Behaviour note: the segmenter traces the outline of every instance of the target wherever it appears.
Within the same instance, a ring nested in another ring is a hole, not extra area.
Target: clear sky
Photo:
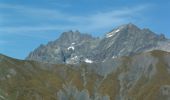
[[[117,26],[128,23],[133,23],[142,28],[149,28],[153,31],[158,34],[162,33],[169,38],[170,36],[170,0],[0,0],[0,53],[13,57],[20,59],[24,59],[28,54],[29,52],[33,50],[41,44],[45,44],[49,41],[55,40],[59,37],[62,32],[72,30],[79,30],[80,32],[87,33],[91,34],[95,36],[102,36]]]

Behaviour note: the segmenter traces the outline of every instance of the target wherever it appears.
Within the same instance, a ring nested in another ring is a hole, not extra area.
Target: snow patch
[[[118,29],[114,32],[119,32],[121,30]]]
[[[78,58],[79,60],[78,56],[73,56],[75,57],[71,57],[70,59],[67,59],[66,63],[69,64],[77,64],[78,62]]]
[[[125,26],[121,26],[111,32],[107,34],[106,33],[106,38],[112,37],[112,36],[116,35],[116,33],[120,32],[124,27]]]
[[[93,61],[86,58],[85,61],[87,63],[93,63]]]
[[[75,43],[74,42],[70,44],[72,45],[67,48],[69,50],[75,50],[75,46],[74,48]]]
[[[73,41],[72,45],[76,44],[74,43]]]
[[[76,49],[73,47],[75,46],[71,46],[66,49],[71,50],[69,49],[73,50]]]
[[[117,56],[113,56],[112,59],[118,58],[117,57]]]
[[[114,36],[116,33],[120,31],[120,29],[116,29],[118,30],[115,30],[107,34],[106,37],[107,38]]]
[[[75,56],[70,59],[74,60],[78,58],[78,57],[79,56]]]

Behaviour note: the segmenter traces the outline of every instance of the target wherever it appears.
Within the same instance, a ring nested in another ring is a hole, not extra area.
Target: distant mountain
[[[136,26],[135,25],[130,23],[130,24],[123,25],[118,27],[114,29],[110,32],[106,34],[105,38],[100,41],[100,45],[97,48],[95,52],[97,52],[95,57],[98,57],[100,60],[113,58],[121,56],[125,56],[133,55],[137,53],[144,52],[153,48],[159,47],[158,43],[168,43],[169,41],[170,40],[166,39],[164,35],[158,35],[148,29],[141,29]]]
[[[34,61],[17,60],[0,54],[0,100],[170,100],[170,53],[156,50],[138,54],[131,56],[125,56],[119,57],[102,62],[87,64],[89,63],[82,63],[78,65],[58,64],[41,63]]]
[[[98,38],[92,37],[93,36],[87,34],[83,34],[77,31],[73,32],[74,31],[65,32],[56,40],[48,43],[47,45],[42,45],[29,54],[29,56],[25,59],[30,60],[32,60],[44,62],[54,63],[75,64],[77,64],[83,62],[89,63],[98,62],[103,62],[109,59],[124,56],[133,55],[138,53],[143,52],[154,50],[160,50],[169,51],[170,49],[170,40],[164,37],[166,36],[162,35],[158,35],[148,29],[141,29],[136,26],[135,25],[130,23],[131,24],[126,24],[118,27],[114,29],[110,32],[105,35],[106,36],[102,38]]]
[[[26,59],[30,60],[34,60],[43,62],[58,63],[66,63],[71,64],[80,63],[81,61],[85,61],[90,62],[89,58],[88,60],[89,55],[93,49],[95,49],[98,45],[100,40],[99,38],[95,38],[90,35],[86,34],[81,34],[80,32],[76,31],[77,32],[70,31],[68,32],[64,32],[60,37],[60,38],[54,41],[50,42],[46,45],[42,45],[35,50],[36,51],[31,52],[27,58]]]

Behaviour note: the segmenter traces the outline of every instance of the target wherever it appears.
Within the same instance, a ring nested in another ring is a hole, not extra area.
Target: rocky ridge
[[[56,40],[48,43],[47,45],[42,45],[29,54],[29,56],[25,59],[30,60],[32,60],[51,63],[70,64],[78,64],[82,62],[90,63],[107,61],[105,60],[109,59],[123,56],[127,56],[132,55],[142,52],[144,52],[154,50],[160,50],[169,51],[170,49],[170,40],[164,37],[166,36],[162,35],[158,35],[148,29],[141,29],[136,26],[135,25],[130,23],[131,24],[126,24],[118,27],[114,29],[110,32],[105,35],[105,37],[101,38],[92,37],[92,36],[87,34],[83,34],[78,31],[72,32],[74,31],[65,32]]]

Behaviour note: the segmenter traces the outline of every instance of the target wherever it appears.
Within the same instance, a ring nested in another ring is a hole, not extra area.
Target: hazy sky
[[[91,34],[95,36],[103,36],[103,35],[117,26],[128,23],[133,23],[142,28],[146,27],[159,34],[164,33],[168,37],[170,37],[170,0],[0,0],[0,53],[16,58],[23,59],[27,56],[29,52],[33,50],[41,44],[45,44],[49,41],[57,39],[62,32],[72,30],[79,30],[80,32],[87,33]]]

